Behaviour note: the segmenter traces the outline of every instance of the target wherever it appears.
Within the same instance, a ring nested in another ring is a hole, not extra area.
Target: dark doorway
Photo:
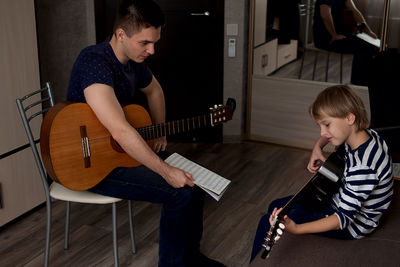
[[[223,104],[223,55],[224,21],[224,0],[199,0],[195,1],[175,0],[155,0],[161,7],[165,13],[166,19],[166,24],[161,33],[161,40],[156,46],[156,54],[149,58],[146,62],[161,85],[164,91],[166,100],[166,111],[167,121],[176,120],[206,114],[209,108],[215,104]],[[108,0],[96,1],[96,27],[97,41],[101,42],[111,33],[114,16],[119,1]],[[169,137],[168,140],[222,142],[222,127],[218,126],[211,129],[203,129],[192,132]],[[143,96],[141,96],[139,102],[143,102]]]

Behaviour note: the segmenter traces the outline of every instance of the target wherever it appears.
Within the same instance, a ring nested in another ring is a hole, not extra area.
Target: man
[[[165,105],[164,96],[161,86],[144,63],[145,59],[154,53],[154,45],[160,38],[161,27],[164,23],[164,16],[159,6],[151,0],[126,0],[121,5],[120,10],[113,29],[113,35],[104,42],[84,49],[78,57],[72,70],[67,99],[71,101],[86,102],[91,108],[99,120],[123,149],[132,157],[144,165],[130,168],[116,168],[100,183],[89,190],[97,193],[114,197],[163,204],[160,225],[159,252],[159,266],[225,266],[206,257],[199,252],[200,241],[202,234],[202,216],[203,204],[205,195],[203,191],[194,187],[194,180],[190,174],[165,163],[156,153],[165,150],[167,144],[165,136],[156,140],[151,149],[138,133],[126,120],[122,109],[123,105],[132,103],[135,90],[139,89],[146,95],[153,123],[163,123],[165,119]]]
[[[321,49],[342,53],[349,53],[354,54],[351,78],[351,83],[359,85],[368,85],[368,74],[372,59],[377,50],[377,48],[355,36],[355,33],[347,33],[345,29],[351,28],[345,18],[345,12],[348,11],[352,20],[357,26],[358,30],[363,32],[374,38],[377,38],[376,34],[370,29],[361,13],[354,4],[352,0],[317,0],[315,4],[313,30],[314,40],[315,46]]]

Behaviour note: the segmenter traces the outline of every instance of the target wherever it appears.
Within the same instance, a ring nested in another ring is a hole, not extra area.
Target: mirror
[[[269,0],[265,3],[260,0],[255,0],[255,16],[253,54],[253,74],[258,74],[281,78],[299,79],[335,83],[351,83],[365,86],[365,70],[361,76],[364,81],[356,78],[352,82],[352,66],[355,55],[347,52],[343,53],[329,52],[323,49],[318,49],[314,43],[313,22],[314,4],[316,0]],[[381,30],[382,17],[384,0],[353,0],[354,5],[361,13],[369,27],[379,38]],[[392,0],[390,26],[388,38],[389,47],[399,47],[399,38],[395,33],[399,31],[400,25],[394,17],[395,10],[400,9],[400,4]],[[257,20],[257,15],[264,8],[263,4],[266,5],[265,27],[260,26],[264,21]],[[349,13],[344,13],[343,18],[347,23],[351,22]],[[265,39],[257,40],[259,35],[263,30],[266,34]],[[275,63],[272,56],[274,52],[277,54]],[[377,51],[379,48],[371,48]]]

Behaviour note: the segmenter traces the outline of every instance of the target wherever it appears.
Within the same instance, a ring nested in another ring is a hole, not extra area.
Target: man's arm
[[[93,84],[84,90],[85,97],[87,102],[99,120],[103,125],[111,134],[114,139],[118,142],[127,154],[147,167],[160,175],[173,187],[182,187],[186,185],[193,186],[194,184],[191,175],[179,169],[170,166],[160,159],[152,150],[133,127],[127,121],[120,105],[115,95],[113,88],[107,85],[101,84]]]
[[[153,76],[150,84],[146,87],[142,89],[147,98],[153,123],[155,124],[160,123],[165,123],[165,103],[164,94],[162,89],[157,79]],[[164,151],[167,145],[166,136],[160,138],[154,139],[154,144],[153,149],[155,152]]]
[[[146,87],[140,90],[142,90],[143,91],[147,98],[153,123],[164,123],[165,121],[165,103],[164,94],[162,89],[159,83],[155,77],[153,76],[151,83]]]
[[[363,30],[363,31],[369,35],[374,38],[378,38],[377,37],[375,33],[371,31],[370,27],[369,27],[360,11],[357,8],[352,0],[347,0],[346,3],[346,7],[352,12],[354,19],[357,23],[364,23],[365,27]]]
[[[320,6],[320,15],[325,26],[325,27],[331,36],[332,38],[330,43],[334,42],[334,41],[346,38],[344,35],[337,34],[334,24],[331,12],[331,9],[329,5],[323,4],[321,5]]]

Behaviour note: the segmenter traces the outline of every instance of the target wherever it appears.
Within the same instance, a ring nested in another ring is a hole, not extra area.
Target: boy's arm
[[[333,230],[337,230],[340,229],[340,222],[338,216],[334,214],[327,217],[317,220],[301,224],[297,224],[286,215],[284,216],[284,220],[285,230],[293,234],[303,234],[318,233],[325,232]],[[281,212],[282,208],[279,209],[275,208],[272,213],[269,219],[272,225],[273,218]]]
[[[327,217],[314,221],[313,221],[306,223],[301,224],[297,224],[292,220],[289,217],[285,216],[285,224],[286,228],[285,229],[289,232],[293,234],[306,234],[326,232],[328,231],[341,229],[340,228],[340,223],[338,217],[334,214]]]
[[[325,137],[321,136],[316,142],[314,145],[307,168],[311,173],[316,173],[317,170],[319,166],[318,167],[317,162],[319,160],[324,161],[327,159],[323,156],[322,152],[322,148],[328,143],[328,141]]]

